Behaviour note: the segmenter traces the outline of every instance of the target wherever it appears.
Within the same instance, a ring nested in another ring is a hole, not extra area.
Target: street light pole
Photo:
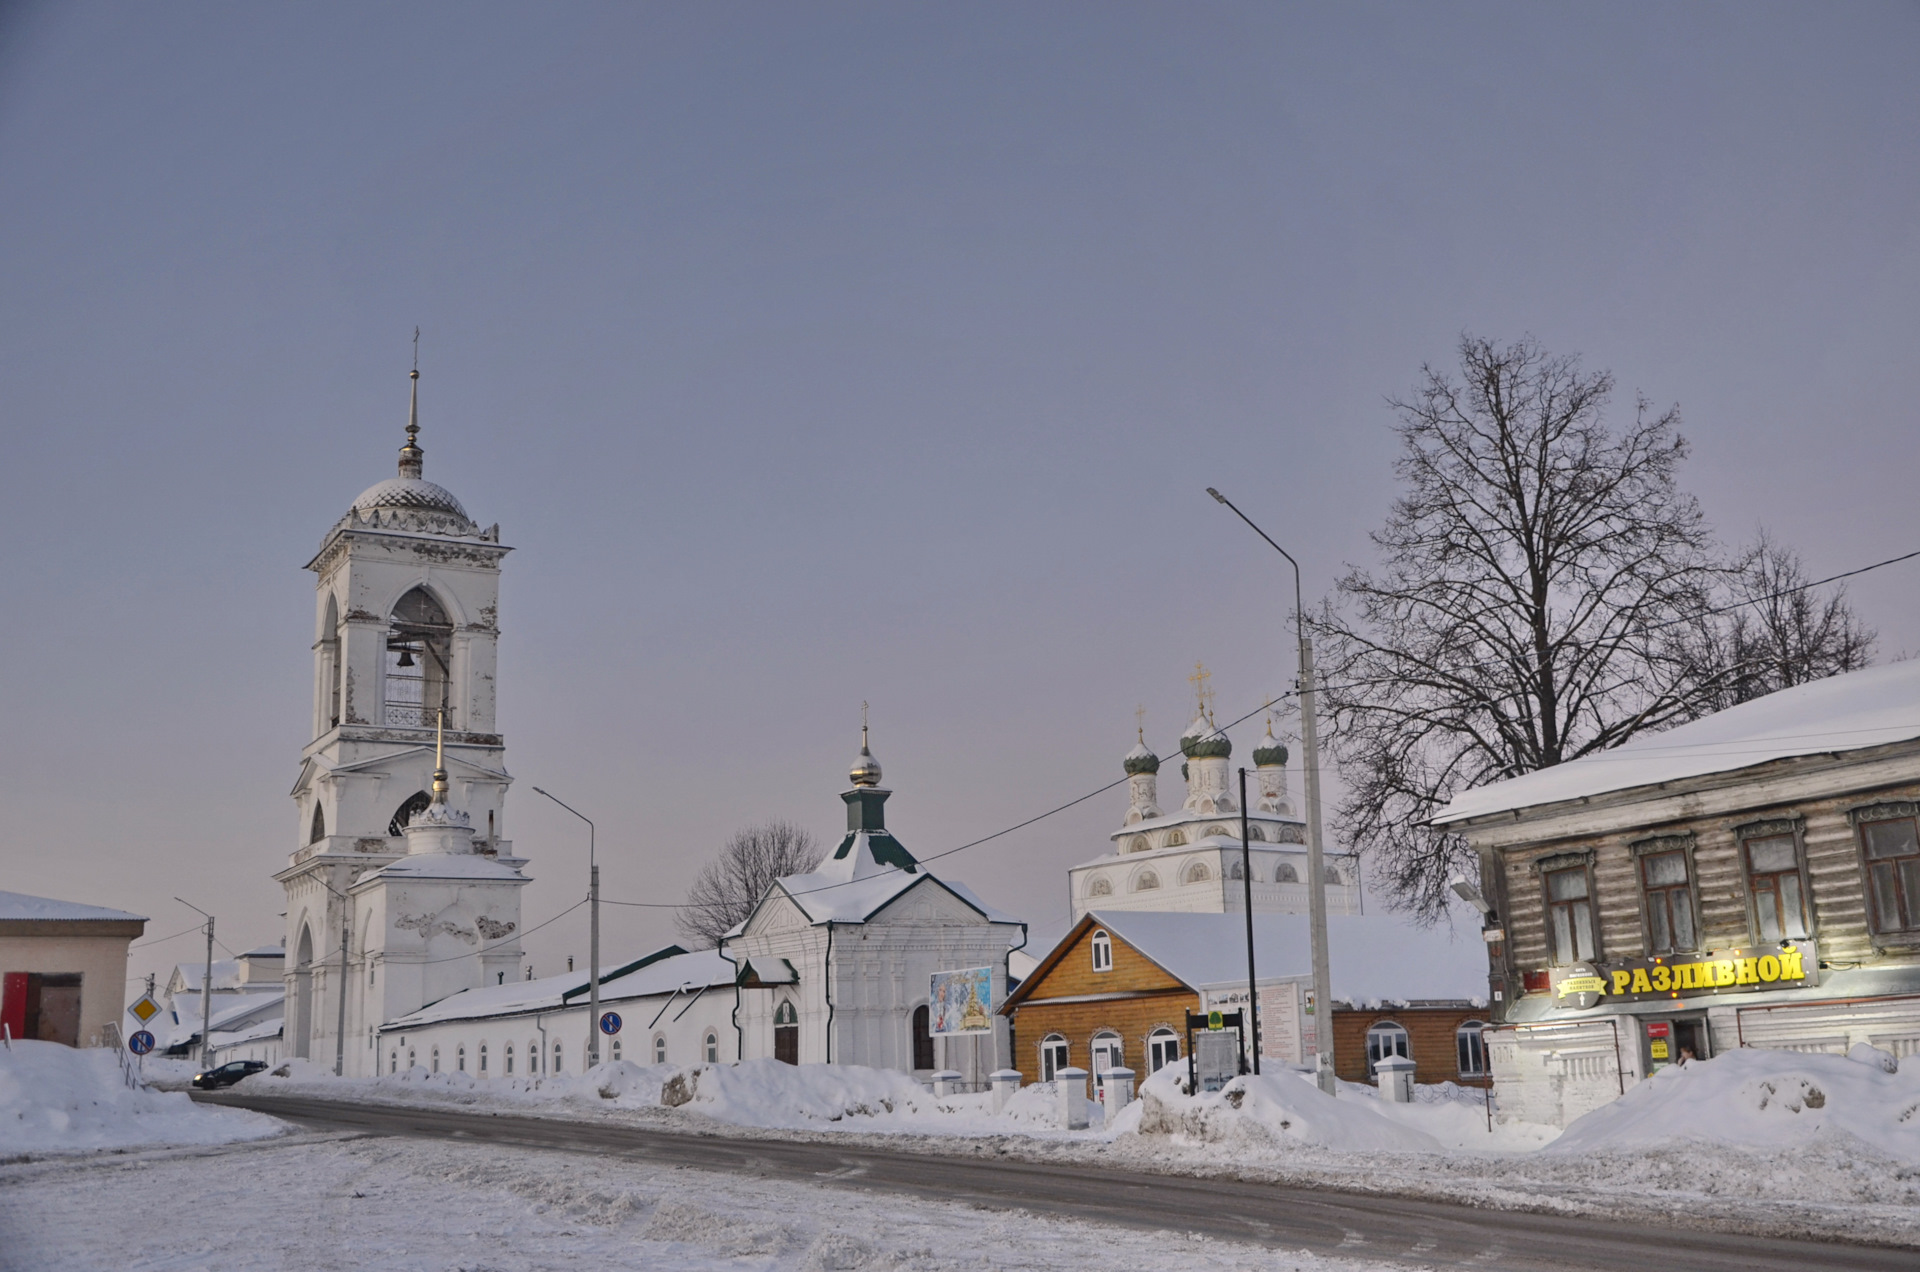
[[[1238,771],[1244,895],[1246,920],[1248,975],[1248,1006],[1243,1023],[1252,1059],[1252,1073],[1258,1077],[1260,1070],[1260,1036],[1257,1020],[1257,981],[1255,967],[1255,934],[1251,888],[1252,874],[1249,843],[1249,815],[1247,805],[1247,770],[1241,766]]]
[[[589,828],[590,879],[590,948],[589,1031],[587,1041],[587,1067],[592,1068],[600,1062],[599,1004],[600,1000],[599,945],[600,916],[599,909],[599,879],[595,842],[596,833],[594,821],[536,785],[533,790],[547,798],[586,823]]]
[[[201,1033],[200,1058],[203,1068],[207,1066],[210,1037],[210,1009],[211,969],[214,938],[214,918],[206,912],[176,896],[175,900],[203,914],[206,918],[206,960],[203,970],[203,1027]]]
[[[1314,675],[1311,644],[1305,631],[1300,570],[1296,560],[1215,488],[1206,491],[1235,514],[1287,560],[1293,569],[1295,582],[1303,761],[1308,824],[1309,894],[1316,1047],[1316,1080],[1321,1090],[1332,1096],[1336,1089],[1325,888],[1325,874],[1320,802],[1320,777],[1315,710]]]

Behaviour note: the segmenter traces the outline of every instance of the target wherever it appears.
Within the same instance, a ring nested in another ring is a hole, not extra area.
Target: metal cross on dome
[[[1196,661],[1194,673],[1187,678],[1194,685],[1198,709],[1211,723],[1213,716],[1214,692],[1210,686],[1210,673],[1201,662]]]

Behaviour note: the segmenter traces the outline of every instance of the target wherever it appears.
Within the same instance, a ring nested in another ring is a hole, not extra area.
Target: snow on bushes
[[[1666,1067],[1647,1080],[1629,1087],[1624,1096],[1574,1121],[1546,1153],[1587,1153],[1628,1150],[1681,1140],[1706,1140],[1749,1147],[1779,1149],[1852,1138],[1895,1160],[1920,1164],[1920,1063],[1889,1073],[1892,1055],[1871,1047],[1856,1047],[1849,1057],[1747,1048],[1727,1051],[1713,1059]]]
[[[285,1123],[258,1113],[196,1105],[186,1093],[127,1087],[114,1052],[104,1048],[77,1049],[50,1042],[20,1040],[0,1050],[0,1154],[37,1151],[69,1151],[165,1144],[213,1144],[269,1137],[287,1130]]]
[[[1241,1075],[1216,1093],[1187,1096],[1180,1071],[1170,1066],[1148,1079],[1142,1088],[1138,1133],[1179,1135],[1205,1142],[1240,1142],[1261,1146],[1303,1144],[1354,1151],[1441,1152],[1441,1142],[1424,1132],[1385,1118],[1367,1100],[1334,1098],[1320,1091],[1310,1078],[1290,1072],[1274,1075]]]

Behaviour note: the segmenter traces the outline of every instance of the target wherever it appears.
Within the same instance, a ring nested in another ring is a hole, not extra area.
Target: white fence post
[[[991,1110],[997,1114],[1004,1111],[1008,1103],[1020,1087],[1022,1075],[1020,1071],[1012,1069],[1002,1069],[992,1072],[989,1076],[992,1093]]]
[[[1056,1091],[1059,1102],[1059,1120],[1062,1130],[1086,1129],[1089,1123],[1086,1095],[1087,1070],[1076,1067],[1069,1067],[1056,1071]]]
[[[1135,1071],[1125,1067],[1114,1067],[1103,1071],[1101,1076],[1105,1097],[1104,1101],[1108,1125],[1134,1099]]]

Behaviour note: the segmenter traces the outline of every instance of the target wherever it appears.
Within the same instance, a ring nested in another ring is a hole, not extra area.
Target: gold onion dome
[[[1208,757],[1229,757],[1232,751],[1231,741],[1203,714],[1197,716],[1180,740],[1181,751],[1189,760]]]
[[[866,728],[863,724],[862,744],[859,756],[850,770],[850,778],[854,786],[874,787],[879,784],[882,774],[881,766],[869,750]]]
[[[1287,747],[1273,736],[1271,719],[1269,719],[1265,736],[1253,752],[1253,759],[1256,767],[1284,767],[1289,759]]]

